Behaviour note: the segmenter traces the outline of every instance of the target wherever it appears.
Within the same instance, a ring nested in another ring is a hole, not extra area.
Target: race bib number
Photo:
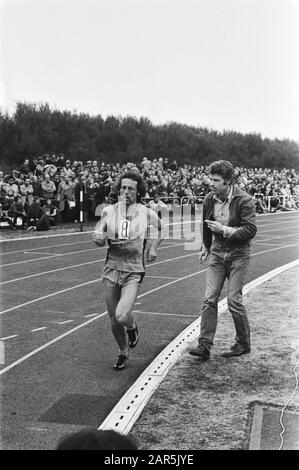
[[[120,221],[118,237],[120,239],[125,240],[129,239],[130,225],[130,221],[129,221],[125,219]]]

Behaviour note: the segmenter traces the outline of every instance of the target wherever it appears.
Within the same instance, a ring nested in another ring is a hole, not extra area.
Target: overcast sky
[[[225,129],[261,133],[263,137],[299,139],[299,0],[34,0],[1,0],[1,72],[0,105],[2,110],[12,112],[16,101],[47,102],[54,108],[73,110],[93,114],[147,117],[155,124],[174,121],[221,130]]]

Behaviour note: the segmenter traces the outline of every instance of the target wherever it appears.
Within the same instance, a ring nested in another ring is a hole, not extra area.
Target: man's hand
[[[217,233],[222,233],[223,229],[223,225],[220,222],[208,220],[205,220],[205,221],[207,224],[209,229],[214,232]]]
[[[157,258],[157,252],[155,247],[153,246],[151,246],[147,249],[146,254],[146,258],[147,262],[151,262],[156,260],[155,259]]]
[[[203,247],[199,253],[199,261],[201,262],[205,262],[209,254],[209,251],[205,248]]]
[[[92,241],[96,243],[99,246],[104,246],[106,241],[106,234],[104,232],[100,231],[94,231],[92,235]]]

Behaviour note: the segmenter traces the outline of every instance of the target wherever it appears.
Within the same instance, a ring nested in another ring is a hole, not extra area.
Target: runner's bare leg
[[[128,341],[126,332],[126,328],[120,323],[116,321],[115,313],[120,299],[121,293],[121,288],[117,287],[110,287],[106,286],[106,302],[109,316],[110,320],[112,333],[116,341],[120,351],[120,353],[127,355],[128,353]]]

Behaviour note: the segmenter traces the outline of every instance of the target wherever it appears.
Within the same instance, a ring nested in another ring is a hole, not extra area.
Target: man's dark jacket
[[[222,249],[228,250],[238,248],[247,248],[251,245],[251,240],[256,234],[257,229],[256,224],[255,204],[252,198],[249,194],[235,186],[233,186],[233,195],[229,207],[229,220],[227,225],[238,229],[235,233],[228,237],[223,237],[223,235],[219,233],[214,233],[216,244]],[[214,196],[215,192],[211,191],[206,196],[203,203],[203,242],[206,248],[210,250],[212,243],[212,236],[213,232],[209,229],[205,220],[214,220]]]

